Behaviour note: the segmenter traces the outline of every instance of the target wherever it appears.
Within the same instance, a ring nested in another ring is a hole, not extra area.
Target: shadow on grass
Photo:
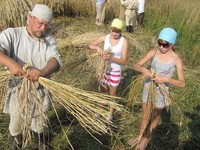
[[[79,127],[77,126],[76,130],[70,137],[70,138],[72,142],[72,144],[75,150],[108,150],[110,149],[111,137],[109,135],[103,134],[104,135],[93,134],[94,138],[92,136],[88,133],[80,126]],[[97,138],[100,142],[98,142],[95,138]]]
[[[62,125],[66,132],[67,136],[70,141],[71,145],[73,146],[74,150],[107,150],[111,149],[112,145],[109,144],[113,142],[111,142],[113,137],[112,136],[108,134],[104,134],[100,135],[96,133],[92,133],[94,137],[91,136],[79,123],[74,117],[63,108],[62,107],[57,109],[57,112],[59,116],[59,121],[58,120],[57,116],[56,116],[53,111],[49,118],[51,126],[48,130],[48,136],[47,138],[52,149],[68,150],[72,149],[69,144],[65,135],[63,132],[59,122],[60,121]],[[112,132],[117,132],[117,129],[112,129]],[[96,141],[97,138],[100,142]]]
[[[200,106],[196,106],[194,109],[193,107],[194,113],[186,112],[183,114],[187,117],[191,119],[191,121],[188,125],[190,129],[191,135],[191,137],[187,140],[189,141],[185,141],[182,147],[182,149],[187,150],[195,150],[200,149]]]
[[[161,115],[161,117],[162,123],[153,131],[151,140],[149,144],[146,149],[151,150],[172,150],[177,149],[178,145],[178,143],[179,129],[177,125],[171,121],[171,114],[169,110],[164,109]]]
[[[70,146],[67,139],[65,134],[62,129],[63,128],[66,132],[68,139],[71,134],[72,134],[73,130],[71,130],[71,127],[77,125],[78,123],[78,122],[72,115],[67,112],[65,108],[61,107],[57,107],[56,110],[56,112],[53,110],[52,109],[49,113],[49,128],[46,130],[45,137],[52,149],[70,149]],[[58,115],[58,118],[57,116]]]

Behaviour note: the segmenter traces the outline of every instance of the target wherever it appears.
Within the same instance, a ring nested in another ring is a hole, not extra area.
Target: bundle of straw
[[[99,63],[98,74],[98,84],[99,84],[98,88],[100,92],[100,87],[102,86],[106,88],[104,84],[104,83],[101,82],[101,80],[105,78],[107,75],[108,70],[109,72],[110,66],[108,65],[108,61],[103,59],[102,58],[100,65]],[[112,53],[111,52],[111,49],[109,49],[104,51],[108,54]]]
[[[158,84],[151,80],[150,81],[149,80],[150,84],[148,95],[148,105],[152,107],[153,110],[155,108],[156,94],[158,92],[156,92],[158,89],[165,99],[165,105],[167,106],[173,102],[172,99],[173,99],[171,95],[167,89],[164,83],[162,84]],[[131,84],[127,87],[130,87],[130,90],[128,100],[130,107],[136,103],[138,102],[138,98],[142,88],[143,88],[144,80],[145,82],[145,77],[142,75],[140,75],[133,78]],[[151,72],[155,72],[153,71],[151,70]],[[156,75],[157,74],[153,75],[156,76]]]
[[[116,103],[117,102],[113,99],[122,99],[120,98],[107,95],[99,93],[88,91],[83,90],[63,84],[41,77],[39,79],[39,83],[49,90],[51,94],[55,97],[54,102],[58,103],[67,109],[80,123],[86,130],[90,129],[94,132],[99,134],[102,133],[108,133],[108,129],[106,124],[111,124],[109,125],[113,124],[105,118],[109,113],[107,106],[108,106],[112,105],[117,111],[121,111],[122,110],[122,106]],[[103,117],[98,118],[94,117],[97,113],[101,115]]]
[[[3,102],[2,104],[1,102],[4,98],[6,90],[8,78],[12,76],[11,75],[8,71],[0,71],[0,108],[2,111],[3,106]]]
[[[63,84],[41,77],[40,76],[38,82],[47,90],[53,95],[53,108],[57,115],[56,109],[54,104],[57,103],[61,105],[77,119],[80,123],[83,128],[91,135],[95,138],[92,133],[103,134],[105,133],[110,134],[110,130],[109,125],[114,126],[111,121],[107,120],[107,116],[109,112],[108,106],[112,105],[116,111],[123,111],[122,105],[118,104],[115,100],[123,98],[115,97],[99,93],[88,91],[83,90]],[[31,81],[24,77],[20,83],[16,86],[18,99],[20,99],[20,107],[21,113],[24,119],[24,134],[23,132],[24,138],[23,144],[25,147],[27,143],[30,142],[31,136],[30,128],[29,128],[31,121],[31,117],[30,111],[33,103],[34,104],[38,112],[43,114],[44,117],[47,118],[47,116],[41,109],[41,104],[42,100],[37,96],[36,88],[34,82]],[[5,81],[6,77],[10,77],[12,75],[9,73],[0,71],[0,81]],[[99,114],[101,116],[96,118],[95,114]],[[2,86],[2,82],[0,82],[0,86]],[[67,142],[71,145],[69,141]],[[67,137],[66,133],[65,134]]]
[[[139,102],[139,98],[140,92],[143,86],[144,80],[145,79],[144,76],[140,76],[142,75],[138,76],[137,76],[132,79],[131,83],[125,90],[129,89],[127,88],[131,89],[129,91],[128,103],[128,107],[131,108],[137,103]]]

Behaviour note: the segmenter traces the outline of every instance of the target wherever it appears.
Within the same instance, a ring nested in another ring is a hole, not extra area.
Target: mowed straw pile
[[[78,120],[81,125],[86,131],[92,135],[94,134],[110,134],[110,130],[109,125],[114,126],[111,121],[107,120],[107,116],[109,113],[108,107],[112,105],[116,111],[123,111],[122,105],[118,104],[116,100],[121,98],[117,97],[113,97],[108,95],[83,90],[70,86],[53,81],[43,77],[39,77],[38,82],[47,90],[48,90],[53,97],[53,108],[56,112],[55,105],[56,103],[62,106]],[[42,100],[36,96],[37,92],[36,91],[35,83],[31,81],[24,77],[20,83],[16,88],[17,89],[18,97],[21,103],[20,105],[20,109],[26,121],[24,123],[24,137],[23,146],[30,142],[31,137],[31,133],[29,128],[31,121],[30,115],[31,117],[30,111],[28,114],[28,110],[30,110],[33,103],[38,111],[38,112],[43,113],[43,116],[47,118],[47,115],[40,110],[41,106],[41,102]],[[5,82],[12,75],[8,72],[4,71],[0,71],[0,85],[1,87],[6,85]],[[1,91],[1,95],[5,95],[5,91]],[[97,113],[100,117],[95,116]],[[37,98],[30,99],[33,97],[37,97]],[[3,102],[2,100],[1,98],[1,102]]]
[[[56,41],[59,46],[59,49],[62,49],[71,45],[76,46],[74,47],[79,47],[79,48],[83,47],[83,48],[87,46],[89,42],[90,42],[95,39],[100,37],[100,36],[104,35],[104,33],[92,32],[88,32],[77,36],[73,36],[73,35],[67,38],[57,38]]]
[[[77,67],[82,65],[85,67],[94,69],[97,72],[95,73],[100,73],[102,69],[101,65],[102,63],[101,57],[99,56],[96,50],[93,50],[89,49],[88,45],[91,41],[96,39],[104,35],[104,33],[92,32],[89,32],[76,36],[69,37],[61,39],[60,38],[56,39],[58,46],[59,44],[59,49],[62,49],[67,48],[68,52],[71,50],[70,54],[68,53],[62,55],[70,56],[69,58],[65,58],[66,62],[64,63],[62,68],[65,68],[65,70],[69,70],[71,71]],[[79,56],[75,59],[71,60],[71,55],[77,55]],[[103,49],[103,45],[99,45],[102,47]]]

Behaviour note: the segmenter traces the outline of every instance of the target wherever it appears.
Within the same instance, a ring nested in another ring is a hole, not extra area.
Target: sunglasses
[[[122,31],[116,28],[112,28],[111,31],[116,33],[120,33]]]
[[[167,48],[171,45],[169,43],[165,43],[165,44],[158,41],[158,44],[160,48],[162,46],[163,48]]]

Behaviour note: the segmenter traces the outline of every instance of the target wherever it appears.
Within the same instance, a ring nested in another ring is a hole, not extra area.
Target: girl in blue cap
[[[165,103],[164,96],[161,92],[157,92],[156,95],[155,108],[154,113],[153,113],[151,122],[148,122],[149,111],[149,107],[147,103],[148,99],[148,95],[150,84],[150,80],[151,80],[158,84],[164,84],[169,91],[169,85],[173,85],[179,87],[184,87],[185,85],[184,75],[183,70],[183,65],[182,60],[178,54],[174,51],[174,45],[176,42],[177,33],[174,29],[167,27],[169,28],[164,28],[160,33],[157,41],[158,43],[158,48],[155,48],[151,50],[141,59],[136,63],[133,66],[134,70],[135,70],[143,74],[147,79],[144,85],[143,93],[142,98],[143,101],[142,106],[142,111],[143,111],[141,123],[140,128],[140,134],[142,134],[143,132],[142,138],[138,141],[139,138],[131,138],[128,142],[129,145],[133,145],[139,141],[139,149],[143,149],[147,146],[150,135],[153,129],[157,127],[160,117],[161,114],[165,106],[170,105]],[[150,61],[151,59],[151,70],[155,71],[156,76],[153,75],[150,70],[142,66],[147,62]],[[174,79],[172,78],[173,74],[176,70],[177,71],[178,79]]]

